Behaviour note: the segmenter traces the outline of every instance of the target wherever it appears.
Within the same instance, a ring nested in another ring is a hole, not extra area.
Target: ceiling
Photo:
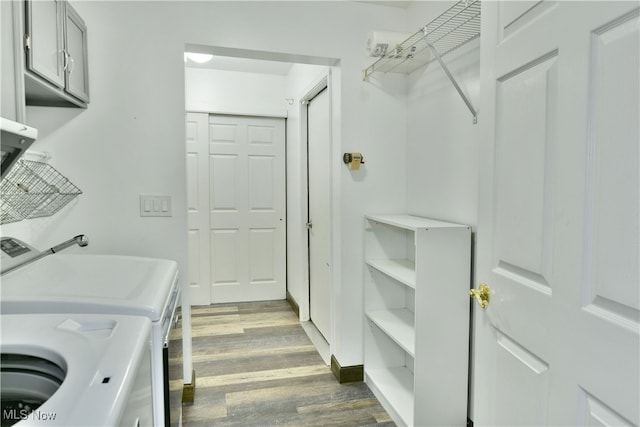
[[[185,67],[190,68],[212,69],[228,71],[266,74],[281,75],[287,75],[294,64],[290,62],[272,61],[246,58],[223,56],[214,56],[211,61],[203,64],[199,64],[191,60],[185,61]]]
[[[406,0],[368,0],[370,1],[361,0],[360,3],[365,3],[382,6],[388,6],[393,7],[406,8],[411,4],[410,0],[404,1]]]
[[[185,67],[190,68],[213,69],[218,70],[242,72],[278,75],[284,76],[288,74],[293,64],[292,62],[263,60],[238,57],[214,55],[211,61],[201,64],[191,60],[185,60]],[[412,0],[359,0],[355,2],[390,7],[406,8],[411,4]]]

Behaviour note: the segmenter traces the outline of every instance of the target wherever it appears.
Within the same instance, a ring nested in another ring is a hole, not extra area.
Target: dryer
[[[180,424],[182,383],[179,388],[170,388],[170,377],[182,378],[183,366],[169,363],[169,353],[181,357],[182,340],[169,340],[170,331],[178,325],[176,310],[180,303],[180,289],[178,285],[178,270],[176,261],[151,258],[111,255],[69,254],[55,253],[14,269],[3,275],[0,290],[0,312],[5,314],[44,313],[87,313],[142,316],[151,321],[151,356],[154,420],[155,426]],[[17,239],[2,238],[3,258],[8,256],[4,248],[12,247],[11,252],[17,255],[12,258],[12,262],[16,263],[16,257],[33,258],[33,248]],[[168,368],[174,366],[176,374],[169,373]]]
[[[20,425],[39,426],[149,426],[153,424],[153,414],[151,388],[151,322],[145,317],[75,314],[34,314],[10,315],[2,314],[0,318],[1,339],[0,390],[2,405],[2,426]]]

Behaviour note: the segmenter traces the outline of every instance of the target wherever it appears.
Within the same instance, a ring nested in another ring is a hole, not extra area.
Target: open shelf
[[[397,425],[463,425],[466,420],[467,400],[468,336],[469,322],[470,244],[471,230],[469,226],[405,214],[365,215],[365,261],[364,306],[365,310],[364,347],[364,370],[366,382]],[[441,329],[446,322],[446,333]]]
[[[363,81],[376,72],[409,74],[434,60],[438,62],[473,116],[473,123],[477,124],[477,112],[473,105],[443,61],[442,57],[463,45],[479,37],[481,26],[481,0],[461,0],[400,44],[389,53],[377,60],[363,71]]]
[[[414,231],[425,228],[443,228],[458,227],[461,225],[450,222],[404,214],[383,214],[381,215],[365,215],[366,219],[383,225]]]
[[[410,426],[414,425],[414,399],[413,386],[414,378],[412,373],[405,367],[391,367],[393,368],[365,370],[366,382],[376,396],[380,401],[385,403],[385,407],[404,422],[405,425]]]
[[[396,280],[410,287],[415,289],[416,274],[415,273],[415,264],[413,261],[404,259],[374,259],[372,260],[366,260],[368,265]]]
[[[374,323],[391,339],[395,342],[413,358],[415,354],[415,332],[414,313],[406,309],[395,309],[391,310],[376,310],[367,312],[367,317]]]
[[[385,56],[380,58],[364,70],[363,74],[365,79],[375,72],[389,73],[388,72],[408,74],[429,63],[436,59],[430,47],[434,48],[441,57],[461,46],[480,36],[481,0],[462,0],[420,29],[403,42],[395,49]]]

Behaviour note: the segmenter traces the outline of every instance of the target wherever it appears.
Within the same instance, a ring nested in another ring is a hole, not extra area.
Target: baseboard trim
[[[363,365],[346,366],[346,367],[341,366],[333,354],[331,357],[331,370],[338,381],[341,384],[353,382],[359,382],[364,380],[364,369]]]
[[[289,292],[287,290],[286,295],[286,299],[289,303],[291,307],[295,313],[298,318],[300,317],[300,313],[299,306],[295,300]]]
[[[194,403],[195,398],[196,382],[196,378],[195,369],[192,372],[192,383],[184,384],[182,398],[182,403],[185,404]]]

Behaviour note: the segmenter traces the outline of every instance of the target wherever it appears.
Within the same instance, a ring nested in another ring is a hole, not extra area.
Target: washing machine
[[[2,339],[0,343],[0,390],[2,410],[1,415],[2,426],[150,426],[153,422],[151,387],[151,322],[146,317],[76,314],[32,314],[10,315],[2,314],[0,318],[0,328]]]
[[[43,256],[34,248],[19,240],[11,238],[1,238],[2,272],[0,291],[0,312],[4,314],[49,313],[86,313],[141,316],[147,318],[151,324],[151,359],[154,426],[180,425],[182,384],[178,387],[170,387],[170,380],[183,379],[183,365],[168,361],[182,358],[182,339],[169,340],[170,332],[179,326],[176,310],[180,303],[180,289],[178,285],[178,270],[176,261],[129,256],[59,253]]]

